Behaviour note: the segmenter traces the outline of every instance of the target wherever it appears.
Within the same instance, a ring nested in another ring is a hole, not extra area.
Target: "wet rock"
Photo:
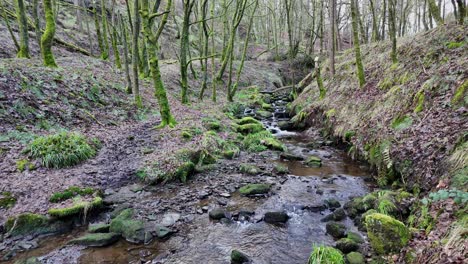
[[[335,247],[341,251],[345,254],[355,251],[359,249],[359,245],[357,243],[350,239],[346,238],[340,238],[342,239],[338,240]]]
[[[24,235],[31,235],[54,234],[60,234],[69,231],[71,228],[72,221],[66,221],[50,219],[44,216],[36,214],[29,213],[25,213],[8,219],[5,224],[5,230],[13,236]]]
[[[144,222],[140,220],[133,219],[133,209],[126,209],[120,213],[120,215],[113,219],[111,222],[109,231],[115,233],[121,234],[128,241],[134,243],[142,243],[146,241],[148,235],[146,231],[145,232]]]
[[[226,218],[222,218],[221,220],[220,218],[220,223],[227,225],[229,225],[233,223],[234,222],[230,219]]]
[[[316,192],[316,194],[322,195],[324,192],[325,191],[321,189],[317,189]]]
[[[169,227],[174,225],[180,219],[181,215],[178,213],[166,213],[163,217],[162,222],[161,220],[161,225],[164,226]]]
[[[250,261],[248,256],[245,254],[237,250],[233,250],[231,253],[231,264],[240,264],[247,263]]]
[[[366,216],[365,221],[368,235],[370,243],[373,249],[379,254],[387,254],[395,252],[399,252],[401,248],[405,246],[408,242],[410,237],[410,233],[408,228],[401,222],[397,220],[390,216],[378,213],[374,213]]]
[[[266,194],[268,193],[271,187],[271,185],[269,184],[249,184],[240,188],[239,191],[242,195],[247,195],[247,196],[251,195]]]
[[[206,198],[210,195],[209,193],[205,191],[202,191],[197,194],[197,198],[201,200]]]
[[[327,234],[331,235],[333,238],[337,239],[345,237],[346,233],[346,226],[343,224],[336,222],[335,222],[331,221],[333,222],[328,222],[326,225],[326,230]]]
[[[263,119],[267,119],[273,117],[273,113],[269,111],[261,110],[257,110],[256,113],[256,118]]]
[[[285,223],[288,221],[289,217],[286,212],[266,212],[264,216],[264,220],[266,223],[275,224],[281,223]]]
[[[346,218],[346,214],[343,208],[339,208],[332,213],[321,219],[322,222],[335,221],[340,221]]]
[[[293,127],[293,122],[287,121],[279,121],[278,123],[278,127],[282,130],[291,130]]]
[[[225,210],[220,208],[217,208],[210,211],[209,214],[210,219],[217,220],[219,220],[223,218],[226,218],[226,212]]]
[[[350,252],[350,253],[346,255],[346,257],[347,263],[352,264],[365,264],[365,260],[363,255],[361,253],[357,252]]]
[[[280,154],[280,158],[287,160],[294,161],[300,161],[304,160],[304,156],[303,158],[302,156],[291,153],[284,152]]]
[[[339,208],[341,207],[341,203],[337,200],[333,198],[328,198],[330,199],[326,199],[324,202],[327,207],[331,209]]]
[[[321,167],[322,165],[322,161],[319,157],[313,156],[311,156],[307,158],[305,162],[306,165],[312,167]]]
[[[328,207],[324,204],[320,204],[316,205],[308,205],[304,207],[304,209],[308,210],[312,212],[319,212],[323,211]]]
[[[217,203],[222,206],[226,206],[228,203],[229,202],[225,199],[217,199]]]
[[[110,245],[114,243],[119,240],[120,236],[120,234],[116,233],[91,233],[93,234],[88,234],[78,238],[69,241],[69,244],[73,244],[86,246],[95,247],[101,247]]]
[[[88,227],[88,232],[91,233],[105,233],[109,232],[110,224],[100,223],[96,223],[98,224],[90,224]]]
[[[220,196],[225,198],[229,198],[232,196],[228,193],[224,192],[224,193],[219,194]]]
[[[156,224],[153,225],[147,228],[154,236],[161,239],[167,237],[175,232],[174,231],[174,230],[164,226]]]
[[[41,264],[42,262],[36,257],[30,257],[28,258],[19,260],[14,263],[15,264]]]
[[[361,244],[365,242],[363,237],[359,234],[355,232],[348,232],[347,237],[347,238],[352,240],[358,244]]]
[[[240,167],[240,172],[242,172],[251,175],[256,175],[260,173],[262,171],[257,166],[249,164],[241,164]]]

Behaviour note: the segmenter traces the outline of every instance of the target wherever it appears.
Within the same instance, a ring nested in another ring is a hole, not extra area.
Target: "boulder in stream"
[[[357,252],[350,252],[352,253],[348,253],[346,256],[347,263],[352,264],[364,264],[365,262],[364,256],[361,253]]]
[[[359,245],[357,243],[350,239],[346,238],[340,238],[342,239],[338,240],[335,246],[338,249],[342,252],[346,254],[359,249]]]
[[[150,232],[146,232],[145,227],[145,223],[141,220],[133,219],[133,209],[125,209],[115,218],[111,222],[109,231],[120,234],[128,241],[134,243],[143,243],[151,240],[152,236]]]
[[[102,223],[97,223],[95,224],[90,224],[88,227],[88,232],[91,233],[105,233],[109,232],[110,224]]]
[[[246,196],[252,195],[267,194],[269,191],[271,187],[271,185],[269,184],[249,184],[240,188],[239,191],[242,195],[248,195]]]
[[[237,250],[233,250],[231,253],[231,264],[240,264],[247,263],[250,261],[248,256],[245,254]]]
[[[285,223],[288,221],[289,217],[286,212],[280,211],[276,211],[278,212],[269,212],[265,213],[264,217],[264,221],[267,223],[274,224]]]
[[[371,246],[378,254],[387,254],[397,252],[403,247],[407,244],[410,238],[410,234],[409,230],[403,223],[396,219],[390,216],[378,213],[372,213],[374,214],[367,215],[365,219],[365,223],[367,228],[367,231]]]
[[[69,241],[69,244],[81,245],[85,246],[96,247],[101,247],[110,245],[114,243],[119,240],[120,236],[120,234],[116,233],[90,233],[92,234],[87,234],[81,237]]]
[[[210,219],[217,220],[221,220],[222,218],[226,218],[226,211],[224,209],[220,208],[217,208],[210,211],[209,214]]]
[[[333,238],[337,239],[342,238],[346,236],[346,226],[343,224],[337,222],[331,221],[326,224],[326,230],[327,234],[331,235]]]
[[[346,218],[346,214],[343,208],[339,208],[332,213],[328,215],[321,219],[322,222],[335,221],[340,221]]]

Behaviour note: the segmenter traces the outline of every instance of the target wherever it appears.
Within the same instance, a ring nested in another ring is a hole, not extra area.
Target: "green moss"
[[[306,165],[312,167],[321,167],[322,165],[322,161],[319,157],[313,156],[311,156],[307,158],[305,162]]]
[[[466,79],[461,86],[457,88],[457,89],[451,101],[453,105],[457,105],[459,103],[463,100],[465,104],[466,104],[468,100],[466,97],[466,91],[468,87],[468,82]]]
[[[183,138],[188,140],[192,139],[193,135],[188,131],[182,131],[181,135],[182,137]]]
[[[268,193],[271,187],[271,185],[269,184],[249,184],[244,186],[239,189],[239,192],[244,195],[249,195],[264,194]]]
[[[133,219],[134,212],[133,209],[125,209],[115,218],[111,221],[109,231],[115,233],[121,234],[128,240],[134,242],[140,242],[145,239],[144,221]]]
[[[365,264],[365,260],[363,255],[361,253],[357,252],[352,252],[346,255],[346,257],[347,263],[352,264]]]
[[[71,133],[63,132],[58,134],[39,137],[32,141],[27,147],[24,152],[29,154],[34,158],[40,159],[43,166],[48,167],[59,168],[71,166],[75,165],[96,155],[97,151],[97,147],[94,145],[82,135],[78,133]]]
[[[2,192],[0,196],[0,208],[8,209],[14,206],[16,202],[16,198],[9,192]]]
[[[394,86],[394,82],[392,76],[387,76],[382,79],[381,79],[377,85],[380,89],[385,90],[387,90]]]
[[[413,123],[413,121],[411,117],[407,116],[402,116],[394,119],[392,123],[392,128],[396,130],[401,131],[406,129],[410,127]]]
[[[274,169],[274,171],[278,174],[285,174],[289,173],[289,169],[288,167],[281,164],[275,164]]]
[[[356,243],[361,244],[365,242],[363,238],[360,234],[353,232],[348,232],[347,237],[349,239],[355,242]]]
[[[263,103],[262,105],[262,109],[269,111],[273,110],[273,108],[271,104]]]
[[[114,243],[118,241],[120,237],[120,234],[116,233],[93,233],[91,234],[87,234],[81,237],[74,239],[69,242],[69,244],[81,245],[95,247],[100,247],[109,245]]]
[[[77,199],[73,204],[72,206],[64,208],[55,208],[49,209],[48,214],[54,217],[59,218],[64,218],[75,215],[83,213],[85,214],[89,211],[93,209],[101,207],[103,205],[103,201],[101,197],[95,197],[93,201],[91,202],[82,201],[81,199]]]
[[[248,123],[250,124],[239,125],[237,128],[237,132],[244,134],[244,135],[249,134],[257,133],[263,131],[264,129],[263,125],[260,123]]]
[[[260,173],[261,171],[257,166],[249,164],[241,164],[239,170],[243,173],[245,173],[251,175],[256,175]]]
[[[183,182],[185,183],[190,175],[194,173],[196,165],[193,162],[189,161],[182,164],[176,169],[175,176]]]
[[[269,149],[271,150],[284,151],[286,150],[285,146],[278,140],[277,139],[272,137],[273,138],[265,138],[261,143]]]
[[[420,91],[415,95],[416,101],[417,103],[415,108],[414,111],[416,113],[422,112],[424,109],[425,96],[424,91]]]
[[[29,213],[25,213],[13,218],[8,219],[5,224],[5,230],[15,236],[17,235],[21,235],[35,233],[39,233],[42,229],[46,228],[48,224],[48,220],[45,216],[36,214]]]
[[[395,252],[399,252],[401,248],[405,246],[408,242],[410,238],[410,233],[408,228],[401,222],[395,219],[390,216],[378,213],[374,213],[366,216],[365,221],[366,226],[369,239],[372,247],[376,253],[384,255]]]
[[[235,123],[239,125],[252,124],[262,124],[259,121],[251,117],[245,117],[241,119],[234,121],[237,122]]]
[[[318,246],[313,248],[313,250],[309,258],[308,263],[309,264],[344,264],[345,262],[342,253],[338,250],[332,247],[324,246]]]
[[[91,195],[96,192],[95,191],[94,189],[89,187],[85,188],[81,188],[76,186],[70,186],[70,187],[61,192],[54,193],[49,199],[49,201],[53,203],[57,203],[74,197],[79,195],[82,196]]]
[[[110,224],[100,223],[96,224],[90,224],[88,227],[88,232],[93,233],[105,233],[109,232]]]
[[[16,162],[16,166],[18,171],[21,172],[25,171],[28,166],[29,162],[27,159],[21,159]]]

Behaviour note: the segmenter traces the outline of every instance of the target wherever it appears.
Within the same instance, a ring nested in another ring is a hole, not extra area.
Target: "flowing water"
[[[317,168],[309,168],[299,161],[290,161],[273,158],[271,162],[281,163],[289,168],[290,174],[279,179],[274,177],[264,176],[266,181],[277,183],[272,195],[267,197],[248,198],[235,193],[230,197],[226,209],[234,214],[240,211],[251,211],[255,213],[248,221],[239,217],[232,221],[212,221],[206,214],[194,214],[190,222],[182,226],[178,232],[165,241],[157,241],[147,245],[135,245],[122,241],[109,247],[84,249],[76,247],[61,253],[55,250],[55,254],[69,255],[78,254],[78,263],[178,263],[182,264],[193,263],[230,263],[230,252],[234,249],[240,250],[251,258],[252,263],[306,263],[309,255],[314,244],[333,245],[334,241],[325,231],[325,223],[320,221],[325,215],[330,214],[329,210],[318,212],[312,209],[319,207],[326,198],[335,198],[343,205],[352,197],[366,194],[369,190],[365,180],[370,176],[365,166],[349,159],[344,152],[335,148],[324,146],[312,150],[308,145],[309,139],[304,139],[292,132],[282,131],[276,126],[279,120],[286,119],[283,102],[275,102],[275,115],[268,120],[263,120],[264,124],[279,135],[292,154],[305,157],[312,155],[322,158],[323,167]],[[25,253],[21,257],[44,255],[53,250],[62,247],[71,238],[84,232],[79,230],[73,233],[44,239],[39,248]],[[285,225],[272,225],[261,221],[264,213],[271,211],[285,211],[290,217]],[[343,221],[350,230],[357,231],[351,220],[347,219]],[[187,188],[197,188],[201,183],[191,182]],[[212,202],[208,199],[200,202],[208,205]]]

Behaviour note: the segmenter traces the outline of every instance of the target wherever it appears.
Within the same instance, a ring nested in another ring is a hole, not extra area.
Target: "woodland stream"
[[[179,213],[172,208],[168,208],[165,217],[171,219],[175,222],[184,220],[183,224],[178,226],[178,231],[167,239],[154,241],[146,245],[135,245],[127,242],[122,239],[114,245],[102,248],[64,247],[67,241],[84,233],[84,228],[63,235],[44,238],[37,248],[17,255],[21,258],[33,256],[44,256],[48,263],[66,262],[67,257],[82,263],[230,263],[231,250],[236,249],[248,255],[253,263],[306,263],[313,245],[318,244],[334,245],[333,238],[326,234],[325,223],[320,220],[330,213],[330,209],[319,209],[324,200],[332,198],[338,200],[342,206],[353,196],[360,196],[369,192],[369,187],[366,182],[371,176],[366,166],[348,158],[344,152],[323,142],[323,139],[306,137],[300,133],[284,131],[278,128],[277,123],[282,117],[282,101],[279,106],[275,106],[275,114],[262,122],[279,137],[287,147],[290,154],[306,158],[312,154],[322,159],[322,166],[318,168],[307,167],[302,161],[291,161],[276,157],[266,157],[268,163],[279,163],[289,168],[289,174],[279,177],[268,175],[257,175],[275,186],[272,196],[246,197],[234,191],[226,200],[225,209],[232,218],[221,221],[211,221],[206,212],[220,206],[215,197],[211,196],[200,200],[198,205],[204,208],[203,212],[195,212],[188,216]],[[281,211],[286,212],[289,218],[285,224],[277,225],[266,223],[262,219],[266,212],[273,212]],[[171,199],[176,194],[156,192],[145,199]],[[200,190],[206,182],[193,180],[186,185],[187,190]],[[352,221],[347,217],[343,222],[349,231],[358,232]],[[316,146],[311,146],[312,142],[322,142]],[[102,219],[109,218],[107,213]]]

